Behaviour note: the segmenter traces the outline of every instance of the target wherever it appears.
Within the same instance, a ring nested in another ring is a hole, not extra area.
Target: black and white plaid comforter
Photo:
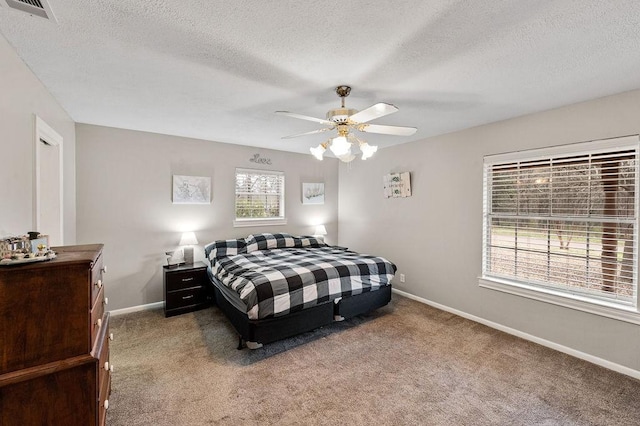
[[[219,257],[212,260],[212,269],[214,276],[226,286],[236,291],[247,307],[247,314],[250,319],[260,319],[272,316],[279,316],[313,306],[323,302],[374,290],[390,284],[395,272],[395,265],[384,258],[361,254],[327,246],[315,248],[285,248],[254,251],[250,253]]]

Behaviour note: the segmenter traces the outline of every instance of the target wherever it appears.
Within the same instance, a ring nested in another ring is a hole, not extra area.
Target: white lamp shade
[[[315,229],[315,231],[314,235],[316,235],[323,236],[328,234],[324,225],[317,225]]]
[[[367,160],[365,159],[369,158],[377,151],[378,147],[376,146],[372,146],[365,142],[360,145],[360,148],[362,152],[362,160]]]
[[[319,160],[323,160],[323,155],[326,149],[326,148],[321,145],[323,144],[321,144],[316,147],[314,147],[310,148],[310,151],[315,158]]]
[[[187,232],[183,233],[179,244],[180,246],[189,245],[193,245],[198,244],[198,241],[196,237],[194,232]]]
[[[347,154],[337,157],[343,162],[348,163],[355,159],[355,155],[353,154],[349,151]]]
[[[350,152],[351,145],[344,136],[338,136],[333,139],[330,148],[336,157],[340,157],[345,155]]]

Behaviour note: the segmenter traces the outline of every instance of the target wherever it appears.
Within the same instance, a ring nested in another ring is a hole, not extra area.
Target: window
[[[484,200],[483,267],[481,285],[614,317],[625,316],[633,322],[639,322],[637,274],[638,270],[638,136],[634,136],[539,150],[489,156],[484,160]]]
[[[266,224],[286,224],[284,212],[284,176],[283,172],[245,169],[237,169],[236,170],[235,201],[235,226],[254,226]]]

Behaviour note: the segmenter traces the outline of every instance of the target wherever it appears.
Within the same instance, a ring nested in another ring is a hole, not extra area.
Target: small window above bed
[[[234,226],[238,227],[242,226],[279,225],[286,225],[286,220],[284,208],[284,172],[236,168],[235,201],[235,217]]]

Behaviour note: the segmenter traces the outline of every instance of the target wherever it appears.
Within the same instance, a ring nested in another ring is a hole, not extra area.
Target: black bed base
[[[280,317],[257,320],[250,320],[246,314],[236,309],[224,296],[214,284],[216,303],[229,320],[239,334],[240,342],[238,349],[242,348],[243,341],[251,349],[258,348],[265,344],[286,338],[318,328],[336,321],[341,321],[379,308],[388,304],[391,299],[391,285],[384,286],[378,290],[344,298],[337,303],[328,302]]]

